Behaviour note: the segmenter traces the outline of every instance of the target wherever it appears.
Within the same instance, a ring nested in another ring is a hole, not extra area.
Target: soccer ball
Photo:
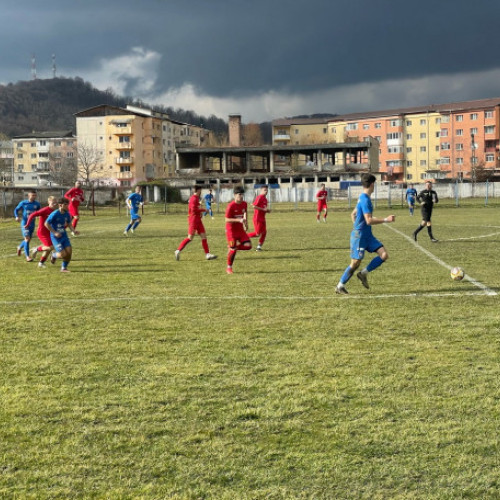
[[[458,267],[455,267],[451,269],[450,275],[453,281],[460,281],[464,278],[465,274],[462,268]]]

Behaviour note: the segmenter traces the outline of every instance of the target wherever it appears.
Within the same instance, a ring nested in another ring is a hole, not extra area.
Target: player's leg
[[[183,240],[182,241],[178,247],[174,252],[176,260],[180,260],[180,254],[183,249],[193,240],[194,236],[194,232],[192,233],[190,232],[187,237]]]
[[[131,228],[132,233],[133,232],[137,229],[138,225],[142,222],[142,219],[139,215],[135,220]]]
[[[205,232],[199,233],[200,236],[203,249],[205,251],[205,255],[207,260],[213,260],[217,258],[217,256],[213,254],[210,253],[207,237]]]
[[[323,222],[327,223],[326,222],[326,220],[328,212],[327,207],[324,207],[323,212]]]
[[[134,222],[133,218],[131,218],[129,223],[126,227],[124,231],[124,234],[127,235],[129,230],[131,229],[134,223]]]

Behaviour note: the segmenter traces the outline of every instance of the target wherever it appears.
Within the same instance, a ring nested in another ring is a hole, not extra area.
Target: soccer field
[[[14,254],[22,235],[14,221],[0,223],[1,335],[0,498],[168,498],[177,499],[498,498],[500,494],[499,463],[500,388],[499,309],[500,274],[496,260],[500,239],[499,208],[436,208],[433,215],[434,234],[440,243],[431,243],[424,228],[416,244],[410,236],[421,220],[402,209],[375,208],[375,216],[396,215],[396,223],[373,228],[389,252],[389,260],[369,276],[371,290],[364,289],[355,277],[346,285],[350,295],[335,295],[335,286],[349,262],[350,212],[331,210],[327,224],[316,224],[314,211],[285,211],[278,206],[268,217],[268,235],[263,252],[238,252],[231,277],[225,274],[226,250],[223,213],[205,221],[211,252],[220,258],[207,262],[197,236],[176,261],[173,253],[188,231],[182,207],[164,216],[149,206],[135,235],[124,237],[126,215],[82,215],[79,237],[72,237],[73,255],[69,275],[60,273],[58,264],[41,269]],[[450,280],[450,267],[461,266],[467,274],[462,283]]]

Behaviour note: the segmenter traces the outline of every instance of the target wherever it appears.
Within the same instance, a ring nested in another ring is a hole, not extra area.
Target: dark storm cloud
[[[0,44],[10,49],[0,52],[0,81],[4,83],[29,78],[29,57],[36,52],[38,69],[49,76],[51,54],[55,52],[61,75],[65,70],[86,79],[86,72],[92,73],[100,61],[118,57],[137,47],[160,54],[153,92],[159,93],[191,82],[201,93],[213,96],[247,96],[274,90],[294,94],[307,93],[362,83],[420,78],[430,75],[483,71],[499,67],[500,39],[497,35],[500,3],[488,0],[423,0],[416,2],[389,0],[123,0],[50,1],[26,0],[15,6],[3,6]]]

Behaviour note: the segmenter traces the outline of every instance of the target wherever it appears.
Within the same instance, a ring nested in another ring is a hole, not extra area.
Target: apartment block
[[[273,120],[273,144],[283,146],[300,144],[343,143],[366,141],[373,136],[379,143],[379,170],[382,174],[382,179],[389,182],[421,182],[427,179],[454,179],[469,180],[500,179],[500,165],[499,150],[500,98],[481,100],[343,115],[330,118],[292,119]]]
[[[52,132],[37,132],[17,136],[12,139],[14,163],[12,183],[17,187],[33,187],[47,185],[68,185],[74,182],[77,177],[77,141],[72,131],[56,131]]]
[[[14,150],[12,141],[0,141],[0,182],[2,186],[9,186],[13,185],[14,169]]]
[[[88,151],[90,157],[94,159],[87,167],[89,178],[105,185],[115,185],[128,188],[139,182],[168,177],[175,173],[175,145],[201,145],[208,133],[202,128],[172,120],[165,114],[153,110],[130,106],[123,108],[105,105],[101,105],[76,113],[76,125],[79,147]],[[79,162],[81,171],[86,169],[80,157]]]

